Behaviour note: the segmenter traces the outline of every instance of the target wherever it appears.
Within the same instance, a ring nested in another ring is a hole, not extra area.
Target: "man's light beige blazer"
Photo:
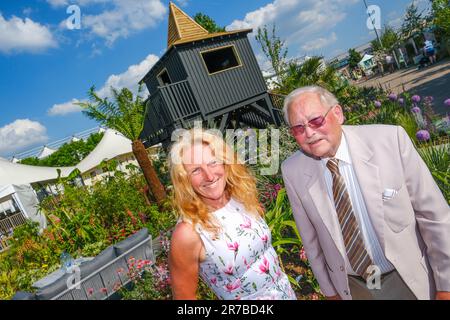
[[[436,290],[443,291],[450,291],[450,208],[432,177],[428,169],[402,127],[383,125],[365,125],[363,126],[343,126],[343,131],[369,215],[386,257],[394,266],[402,278],[418,299],[434,299]],[[339,295],[344,299],[352,299],[343,258],[335,243],[340,231],[334,224],[336,220],[331,216],[336,215],[334,204],[327,192],[323,169],[320,162],[298,151],[282,163],[283,177],[298,229],[302,239],[309,262],[322,291],[327,296]],[[382,194],[385,189],[393,189],[397,191],[396,195],[388,200],[383,200]]]

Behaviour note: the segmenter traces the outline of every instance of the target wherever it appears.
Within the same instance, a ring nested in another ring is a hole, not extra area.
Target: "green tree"
[[[194,21],[198,23],[200,25],[210,33],[213,33],[224,32],[226,28],[218,26],[214,20],[210,17],[209,16],[199,12],[200,13],[195,14],[194,19]]]
[[[380,42],[376,40],[371,41],[371,44],[374,51],[380,52],[391,51],[393,50],[395,45],[399,42],[400,38],[394,28],[388,25],[385,25],[381,33],[380,40],[383,47],[381,47]]]
[[[413,1],[407,8],[403,22],[401,28],[401,34],[402,38],[406,40],[415,34],[413,33],[422,32],[424,25],[424,18],[421,13],[418,12],[418,8]]]
[[[160,205],[166,198],[166,193],[164,187],[158,177],[146,150],[139,138],[140,134],[143,130],[144,120],[145,105],[140,95],[142,88],[142,84],[140,84],[138,94],[134,100],[133,94],[129,89],[124,88],[119,91],[115,88],[111,88],[114,100],[114,102],[109,101],[108,98],[100,98],[95,91],[95,86],[91,87],[88,94],[91,101],[78,103],[83,109],[83,113],[88,117],[97,121],[103,125],[116,130],[132,141],[132,151],[142,171],[150,190]]]
[[[20,161],[21,164],[40,166],[60,167],[65,166],[73,166],[77,164],[89,154],[97,145],[103,137],[103,133],[95,133],[90,135],[86,141],[81,140],[72,142],[66,143],[61,146],[53,153],[47,157],[43,159],[39,159],[35,157],[26,158]]]
[[[272,31],[270,35],[265,24],[262,28],[258,28],[256,39],[261,46],[262,51],[269,60],[274,71],[279,80],[282,79],[285,68],[287,67],[286,58],[288,50],[284,47],[285,41],[280,39],[276,34],[276,29],[275,24],[272,27]]]
[[[300,64],[293,62],[289,63],[283,75],[281,85],[278,91],[282,94],[287,94],[297,88],[310,85],[319,85],[333,92],[338,87],[338,78],[334,68],[325,66],[323,63],[322,57],[313,57]]]
[[[432,4],[432,9],[433,23],[442,34],[447,37],[450,37],[450,3],[446,0],[434,0]]]
[[[354,69],[358,67],[358,63],[362,60],[361,54],[354,49],[352,48],[348,50],[349,57],[348,61],[350,69]]]

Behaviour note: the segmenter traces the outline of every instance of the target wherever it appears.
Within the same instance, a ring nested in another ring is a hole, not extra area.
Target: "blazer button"
[[[340,266],[340,271],[343,272],[344,272],[345,269],[344,266]]]
[[[346,290],[344,290],[344,294],[347,295],[349,295],[349,292]]]

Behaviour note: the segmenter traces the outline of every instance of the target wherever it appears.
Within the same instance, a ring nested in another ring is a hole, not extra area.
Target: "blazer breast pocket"
[[[390,228],[393,231],[397,233],[402,231],[408,226],[415,221],[414,213],[406,186],[404,184],[398,188],[386,188],[382,194],[384,215],[386,223]]]

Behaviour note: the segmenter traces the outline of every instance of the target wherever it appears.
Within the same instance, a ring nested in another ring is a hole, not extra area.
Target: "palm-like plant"
[[[129,89],[124,88],[119,91],[117,89],[111,88],[114,100],[114,102],[109,101],[108,98],[101,98],[95,91],[95,86],[91,87],[88,93],[90,102],[83,102],[77,103],[84,109],[83,113],[90,118],[95,120],[101,124],[110,128],[116,130],[132,141],[132,151],[142,171],[148,185],[158,204],[161,204],[166,198],[166,193],[164,187],[159,179],[143,144],[139,138],[140,134],[143,129],[145,108],[144,102],[140,94],[142,90],[142,85],[140,85],[138,93],[134,100],[133,94]]]
[[[281,94],[287,94],[297,88],[310,85],[320,85],[332,91],[337,84],[338,80],[335,70],[333,68],[324,66],[321,57],[313,57],[300,64],[293,62],[289,63],[283,74],[279,90]]]

